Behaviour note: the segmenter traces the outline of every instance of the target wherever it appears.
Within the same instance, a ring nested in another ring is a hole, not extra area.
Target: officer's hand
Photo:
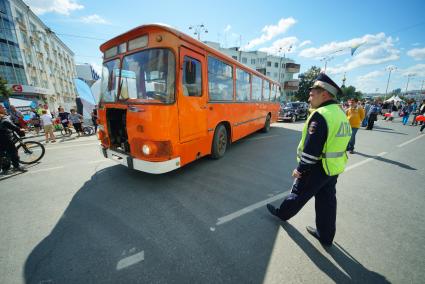
[[[301,178],[301,173],[296,169],[294,169],[292,175],[294,178]]]

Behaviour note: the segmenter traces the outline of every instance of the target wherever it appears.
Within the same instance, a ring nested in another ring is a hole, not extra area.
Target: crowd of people
[[[66,134],[71,126],[74,128],[79,138],[83,132],[82,126],[83,118],[81,114],[77,113],[75,109],[70,109],[70,112],[66,112],[63,107],[59,106],[57,112],[50,111],[47,104],[39,104],[38,108],[32,108],[30,114],[29,119],[25,120],[23,114],[14,106],[11,104],[7,112],[12,122],[21,128],[26,130],[33,129],[37,135],[42,131],[45,133],[46,143],[52,143],[56,142],[54,131],[60,129],[64,129]],[[97,130],[97,110],[94,108],[91,114],[91,118],[96,134]]]
[[[425,126],[424,120],[418,121],[419,117],[423,118],[425,111],[425,99],[419,104],[413,100],[409,100],[405,102],[379,102],[378,100],[372,101],[365,100],[360,102],[357,98],[349,99],[346,104],[343,104],[343,108],[346,114],[350,124],[352,132],[351,138],[348,144],[347,151],[352,154],[354,153],[355,138],[358,130],[361,127],[365,127],[366,130],[372,130],[376,121],[378,120],[378,115],[382,115],[384,120],[390,121],[394,121],[394,118],[401,117],[403,125],[409,125],[409,120],[411,126],[421,125],[420,133],[423,133]]]

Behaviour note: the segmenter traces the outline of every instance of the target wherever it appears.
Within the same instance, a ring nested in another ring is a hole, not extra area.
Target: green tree
[[[342,101],[346,101],[349,99],[354,98],[361,99],[363,95],[360,91],[356,91],[356,89],[355,87],[350,85],[351,86],[345,87],[346,86],[341,87],[342,93],[339,97],[338,95],[338,100]]]
[[[310,69],[303,73],[298,76],[300,80],[299,85],[299,89],[295,94],[295,98],[300,101],[304,101],[306,102],[308,101],[309,93],[309,88],[313,85],[314,81],[317,77],[321,71],[320,67],[312,66]]]
[[[10,88],[9,90],[6,85],[7,83],[7,81],[0,76],[0,97],[2,97],[6,99],[8,99],[11,94]]]

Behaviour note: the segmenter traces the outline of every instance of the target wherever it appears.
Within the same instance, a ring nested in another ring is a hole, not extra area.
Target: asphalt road
[[[351,155],[346,172],[339,177],[337,188],[338,207],[336,239],[333,248],[325,248],[305,231],[305,225],[315,225],[314,200],[310,201],[299,214],[285,224],[272,217],[264,207],[269,201],[278,206],[293,182],[290,174],[296,165],[295,152],[303,122],[274,124],[268,134],[254,134],[232,145],[225,157],[219,160],[204,158],[176,171],[161,175],[152,175],[130,170],[104,158],[100,153],[95,136],[64,140],[47,146],[46,155],[40,163],[31,167],[27,173],[0,177],[0,283],[334,283],[423,283],[425,262],[425,218],[423,212],[425,197],[424,177],[425,173],[425,134],[418,136],[418,127],[404,126],[399,122],[378,121],[377,128],[372,131],[360,130],[357,135],[356,153]]]

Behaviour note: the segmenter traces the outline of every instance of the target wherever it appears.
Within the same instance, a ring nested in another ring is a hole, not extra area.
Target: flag
[[[351,55],[353,56],[356,50],[363,44],[365,43],[358,43],[360,44],[356,44],[351,47]]]

